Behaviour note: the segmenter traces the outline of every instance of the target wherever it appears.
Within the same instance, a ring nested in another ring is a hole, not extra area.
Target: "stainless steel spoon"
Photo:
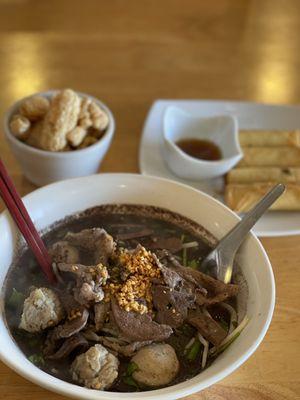
[[[231,229],[220,241],[217,245],[215,249],[211,251],[201,264],[201,270],[204,270],[211,275],[225,283],[230,283],[232,275],[234,258],[238,249],[251,229],[259,219],[278,198],[282,195],[285,190],[285,186],[282,184],[277,184],[247,213],[245,215],[238,224]]]

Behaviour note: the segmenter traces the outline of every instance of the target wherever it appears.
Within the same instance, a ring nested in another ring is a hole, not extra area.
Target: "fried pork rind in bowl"
[[[4,123],[5,133],[11,148],[27,179],[39,186],[63,179],[89,175],[97,172],[98,168],[110,145],[115,129],[114,117],[106,105],[94,97],[68,89],[57,91],[50,91],[36,94],[20,100],[11,107],[6,114]]]

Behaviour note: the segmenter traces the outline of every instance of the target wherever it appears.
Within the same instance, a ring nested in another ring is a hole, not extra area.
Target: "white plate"
[[[205,117],[228,113],[234,115],[238,118],[239,127],[243,129],[274,129],[283,130],[300,128],[300,106],[283,106],[252,103],[247,102],[192,100],[158,100],[152,105],[145,123],[140,149],[139,160],[140,170],[142,174],[162,177],[175,180],[189,185],[206,193],[224,202],[222,192],[223,194],[224,182],[220,178],[209,181],[198,182],[181,179],[175,176],[167,167],[162,157],[162,117],[167,106],[174,105],[180,107],[190,113],[195,113],[199,116]],[[259,236],[278,236],[295,235],[300,234],[300,212],[269,212],[255,225],[254,232]]]

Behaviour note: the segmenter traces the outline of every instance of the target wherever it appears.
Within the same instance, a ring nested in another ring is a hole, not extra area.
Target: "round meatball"
[[[106,348],[98,343],[92,347],[90,347],[88,351],[76,357],[71,366],[72,379],[88,388],[102,390],[109,388],[114,382],[118,375],[119,360],[112,354],[108,352]]]
[[[50,289],[46,288],[39,288],[32,291],[29,296],[25,301],[23,306],[23,310],[20,323],[19,328],[23,329],[29,332],[39,332],[47,328],[52,327],[56,325],[61,321],[64,316],[64,311],[59,299],[55,292]]]
[[[78,263],[80,258],[79,251],[75,247],[71,245],[66,241],[61,241],[57,242],[52,246],[50,250],[50,254],[52,257],[54,262],[61,263],[65,263],[74,264]]]
[[[168,344],[154,344],[142,347],[131,360],[139,367],[133,374],[133,378],[139,383],[143,385],[156,387],[168,384],[175,378],[179,370],[179,363],[174,348]]]

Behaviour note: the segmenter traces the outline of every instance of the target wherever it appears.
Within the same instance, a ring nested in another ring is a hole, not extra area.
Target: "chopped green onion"
[[[193,269],[198,269],[198,261],[195,259],[193,259],[187,263],[187,266]]]
[[[132,386],[139,390],[139,387],[137,383],[133,378],[132,375],[135,371],[139,370],[139,368],[137,364],[134,362],[132,361],[128,363],[126,372],[124,376],[123,377],[123,382],[130,386]]]
[[[139,389],[139,387],[136,381],[130,376],[124,376],[123,378],[123,382],[130,386],[132,386],[138,389]]]
[[[8,300],[8,305],[12,308],[16,308],[18,307],[24,302],[25,298],[24,294],[18,291],[14,288],[12,289],[12,293],[9,299]]]
[[[132,376],[133,373],[139,369],[138,365],[134,362],[133,361],[129,362],[129,363],[127,367],[126,374],[128,376]]]
[[[32,354],[32,355],[28,357],[28,360],[32,363],[38,366],[44,365],[45,363],[45,361],[42,355],[40,354]]]
[[[187,359],[190,361],[194,361],[200,353],[201,345],[198,339],[196,339],[193,344],[190,348],[187,354]]]

